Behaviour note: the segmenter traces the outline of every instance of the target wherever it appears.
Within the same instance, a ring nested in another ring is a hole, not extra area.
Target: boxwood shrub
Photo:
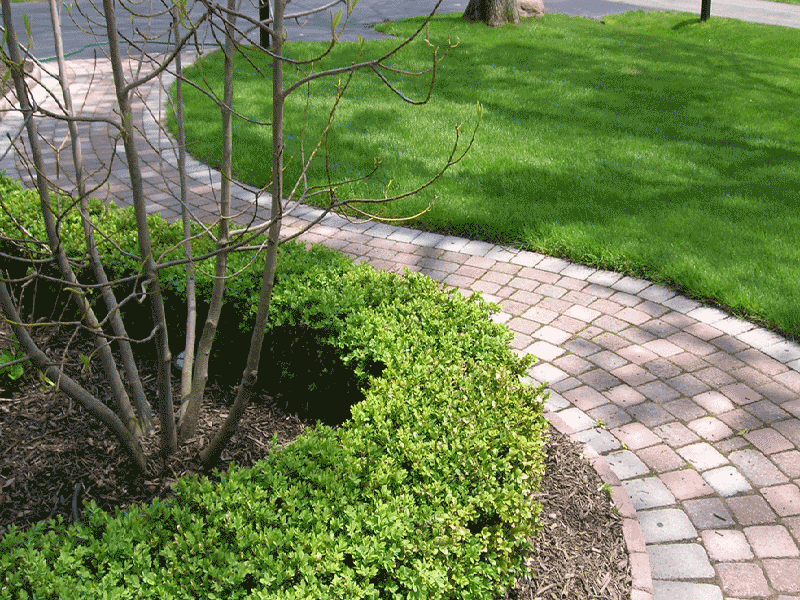
[[[269,328],[299,326],[314,331],[364,382],[364,400],[352,407],[352,417],[336,429],[321,424],[247,470],[234,465],[216,481],[195,475],[176,482],[174,498],[107,514],[88,501],[81,524],[69,525],[58,519],[21,532],[13,528],[0,543],[0,598],[82,599],[332,599],[355,598],[484,599],[498,597],[523,574],[540,507],[535,498],[542,476],[546,423],[542,415],[544,391],[522,382],[529,363],[509,350],[510,330],[489,318],[497,308],[476,296],[468,298],[416,273],[400,276],[360,265],[322,246],[283,245]],[[37,197],[9,180],[1,180],[0,227],[7,235],[15,230],[10,214],[40,237]],[[251,322],[260,267],[258,260],[228,285],[228,303],[238,311],[244,324]],[[136,255],[132,210],[93,206],[110,239]],[[139,265],[104,242],[102,253],[115,274],[136,272]],[[180,239],[180,228],[153,216],[151,220],[160,248],[168,249]],[[63,219],[64,244],[71,254],[80,251],[79,221],[72,213]],[[180,298],[185,275],[180,267],[163,272],[166,292]],[[253,259],[239,253],[230,259],[234,271]],[[200,289],[206,294],[211,281],[201,276]]]

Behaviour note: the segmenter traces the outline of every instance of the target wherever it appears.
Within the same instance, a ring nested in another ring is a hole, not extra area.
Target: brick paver
[[[706,530],[701,533],[702,540],[711,560],[717,562],[743,561],[752,559],[754,554],[748,541],[744,533],[733,529],[727,530]]]
[[[744,526],[750,525],[776,522],[777,518],[775,513],[760,495],[746,495],[728,499],[726,503],[733,513],[739,525]]]
[[[331,216],[302,239],[324,243],[358,259],[395,271],[401,266],[425,273],[465,292],[482,291],[500,304],[502,313],[494,318],[515,331],[514,350],[539,356],[529,373],[533,379],[550,383],[554,393],[547,405],[553,424],[583,441],[598,459],[598,469],[612,484],[611,495],[623,517],[634,574],[634,600],[769,598],[796,598],[800,591],[800,379],[800,347],[778,335],[646,281],[511,248],[380,224],[352,224]],[[139,145],[152,209],[171,219],[178,215],[173,182],[164,184],[158,172],[174,173],[174,161],[153,115],[163,114],[158,80],[153,80],[150,95],[135,105],[134,121],[155,146]],[[112,127],[79,125],[87,140],[83,153],[94,168],[125,158],[116,153]],[[191,160],[188,166],[192,207],[213,210],[210,194],[219,187],[219,176]],[[111,114],[113,96],[107,64],[100,60],[84,114]],[[128,204],[125,165],[117,161],[107,184],[96,195]],[[264,198],[255,205],[253,191],[240,185],[236,205],[246,219],[265,220]],[[71,60],[74,86],[88,86],[93,61]],[[316,216],[314,209],[301,208],[287,225],[295,229]],[[21,164],[11,152],[0,164],[10,174],[21,173]],[[6,131],[20,126],[18,115],[8,114],[0,125]]]
[[[766,597],[770,592],[770,588],[761,568],[756,563],[717,563],[716,569],[722,582],[722,588],[725,593],[731,596],[752,597]]]
[[[754,526],[744,528],[744,532],[751,546],[757,557],[762,558],[791,557],[797,557],[799,554],[797,545],[786,528],[780,525],[766,525],[764,526]]]

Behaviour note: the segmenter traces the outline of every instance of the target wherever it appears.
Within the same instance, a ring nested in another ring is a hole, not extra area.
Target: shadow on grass
[[[797,103],[796,69],[799,57],[789,53],[773,61],[773,50],[788,46],[790,32],[759,29],[722,19],[709,26],[685,15],[661,15],[656,34],[649,14],[620,16],[622,27],[550,14],[535,23],[495,31],[454,18],[443,18],[430,28],[433,43],[446,43],[449,34],[461,40],[453,55],[440,66],[431,118],[382,105],[369,85],[354,89],[348,111],[342,113],[330,140],[335,178],[359,177],[369,170],[374,156],[390,158],[372,186],[354,187],[353,194],[373,195],[393,180],[412,185],[435,174],[436,151],[446,156],[446,142],[433,142],[432,122],[481,102],[487,113],[474,150],[440,180],[435,191],[442,198],[419,223],[420,228],[530,248],[657,279],[751,316],[760,315],[769,326],[800,336],[800,292],[788,285],[800,270],[796,255],[799,225],[800,153],[797,149],[797,119],[790,107]],[[423,207],[431,197],[400,203],[389,215],[410,214]],[[770,295],[776,300],[771,313],[761,311]],[[312,182],[324,180],[324,168],[311,174]],[[408,87],[415,94],[425,86],[419,81]],[[405,25],[391,25],[399,35]],[[243,137],[246,147],[257,139]]]

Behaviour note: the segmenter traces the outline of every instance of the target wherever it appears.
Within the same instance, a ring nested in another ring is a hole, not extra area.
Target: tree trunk
[[[137,226],[137,233],[141,255],[144,261],[143,268],[144,279],[147,283],[147,293],[150,300],[157,347],[158,365],[159,416],[161,432],[161,452],[164,457],[171,456],[177,449],[177,435],[174,418],[174,411],[171,384],[171,357],[168,340],[166,313],[161,292],[160,278],[153,253],[149,230],[141,170],[134,137],[135,129],[131,120],[132,110],[129,90],[124,77],[120,44],[120,38],[116,18],[116,5],[113,0],[103,0],[103,9],[108,37],[108,47],[119,111],[122,123],[121,136],[124,145],[129,174],[131,179],[131,191]]]
[[[114,357],[108,345],[102,337],[102,330],[89,301],[81,290],[76,276],[62,245],[56,216],[51,206],[50,186],[45,174],[45,169],[40,147],[37,123],[32,117],[34,110],[29,101],[28,90],[24,80],[23,69],[24,60],[20,54],[11,16],[10,2],[3,0],[3,18],[5,26],[5,40],[7,44],[10,69],[21,111],[26,117],[26,126],[32,160],[37,175],[36,180],[41,208],[50,250],[68,287],[73,293],[73,298],[81,311],[82,317],[92,334],[110,388],[111,394],[117,405],[118,411],[129,431],[136,436],[140,432],[136,418]]]
[[[139,423],[142,433],[149,436],[154,430],[150,404],[146,397],[142,383],[115,295],[107,277],[104,266],[99,255],[89,210],[89,200],[86,194],[81,142],[75,120],[68,123],[81,213],[89,257],[98,282],[102,284],[101,293],[107,308],[114,334],[119,338],[117,342],[132,396],[138,412]],[[56,55],[58,61],[59,77],[63,95],[65,112],[71,116],[75,116],[67,75],[63,46],[63,39],[61,31],[61,6],[54,0],[50,0],[51,19],[53,27]]]
[[[281,219],[283,191],[283,158],[284,142],[283,135],[285,91],[283,77],[283,23],[286,0],[276,0],[274,7],[273,64],[273,118],[272,122],[273,136],[272,143],[273,151],[271,224],[269,230],[265,267],[263,272],[258,307],[245,369],[240,382],[234,402],[226,420],[208,445],[200,454],[201,462],[206,470],[216,464],[224,448],[237,430],[239,422],[249,402],[258,377],[258,370],[265,331],[270,309],[277,261],[277,254],[282,223]]]
[[[187,304],[186,335],[183,367],[181,371],[181,402],[179,414],[179,422],[182,426],[193,387],[196,339],[197,315],[196,284],[196,271],[193,259],[193,247],[191,229],[191,220],[188,204],[188,185],[186,171],[186,150],[183,90],[183,76],[181,51],[175,55],[175,109],[178,149],[178,172],[180,184],[180,193],[181,219],[184,237],[184,250],[189,261],[186,266],[186,290]],[[179,4],[175,3],[172,8],[173,12],[173,28],[176,50],[180,50],[180,25],[184,17]]]
[[[511,23],[515,24],[519,23],[519,13],[517,0],[470,0],[468,5],[462,17],[469,20],[477,20],[482,22],[491,27],[497,27]]]
[[[230,233],[229,226],[231,208],[233,120],[234,82],[234,63],[236,52],[235,38],[236,16],[229,13],[225,24],[224,67],[224,95],[221,110],[222,132],[222,157],[220,169],[222,176],[219,207],[220,217],[217,235],[217,245],[219,252],[216,258],[215,274],[211,300],[198,349],[191,389],[182,405],[181,411],[183,415],[180,426],[180,437],[182,441],[195,435],[208,378],[208,367],[212,350],[223,308],[227,266],[228,246]],[[236,7],[234,0],[228,0],[228,10],[233,13]]]

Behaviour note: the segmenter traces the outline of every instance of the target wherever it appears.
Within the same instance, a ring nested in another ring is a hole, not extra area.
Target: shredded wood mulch
[[[200,471],[195,457],[227,414],[228,390],[211,384],[197,433],[167,465],[151,465],[152,472],[137,480],[129,478],[129,460],[105,431],[105,427],[78,404],[38,380],[33,369],[28,369],[28,382],[18,391],[0,389],[0,539],[12,524],[23,530],[35,523],[60,515],[68,522],[73,519],[73,500],[77,484],[82,485],[81,502],[92,499],[108,513],[157,498],[169,499],[172,484],[183,475]],[[541,496],[543,530],[538,534],[529,563],[536,571],[536,578],[521,580],[506,596],[507,600],[620,600],[631,598],[630,566],[622,532],[621,518],[616,514],[596,472],[583,457],[579,446],[551,428],[547,452],[547,471]],[[269,452],[275,434],[281,446],[288,443],[312,425],[263,398],[250,405],[238,431],[224,453],[219,467],[222,472],[233,461],[242,466],[250,466]],[[153,374],[145,375],[145,381],[152,386]],[[0,352],[4,337],[0,331]],[[0,377],[0,385],[9,381]]]
[[[543,528],[535,539],[536,547],[528,562],[537,572],[536,578],[518,581],[517,586],[506,595],[506,600],[630,600],[632,591],[630,562],[622,531],[622,519],[607,496],[598,474],[584,457],[580,446],[551,427],[547,447],[546,474],[543,480],[541,501],[543,505],[541,520]]]

